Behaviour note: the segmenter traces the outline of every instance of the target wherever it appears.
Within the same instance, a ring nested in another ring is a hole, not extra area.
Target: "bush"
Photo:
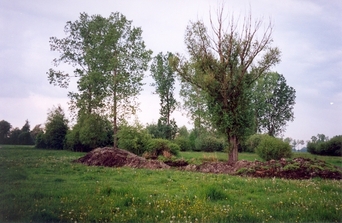
[[[259,145],[256,148],[256,153],[263,159],[267,161],[272,159],[277,160],[278,160],[282,158],[290,158],[292,154],[291,147],[288,143],[282,141],[282,140],[266,135],[264,135],[260,141]]]
[[[255,152],[256,147],[257,147],[262,139],[265,135],[263,134],[255,134],[251,136],[246,140],[246,141],[244,145],[243,150],[245,152],[253,152],[251,153]]]
[[[180,147],[180,151],[187,151],[191,150],[191,143],[190,139],[184,136],[180,136],[176,138],[174,139],[176,140],[172,141]]]
[[[82,115],[78,117],[77,123],[71,130],[67,132],[64,148],[69,150],[83,152],[88,152],[95,148],[100,147],[111,145],[113,141],[112,137],[113,131],[110,123],[107,119],[96,114],[88,114],[86,115]]]
[[[147,151],[148,147],[147,146],[151,139],[151,136],[146,129],[143,129],[143,128],[140,124],[136,123],[135,126],[130,126],[126,125],[120,126],[120,128],[118,132],[118,147],[125,150],[129,151],[137,155],[141,155]]]
[[[195,140],[195,145],[196,151],[212,152],[219,151],[223,151],[224,147],[225,147],[225,143],[223,139],[221,139],[211,136],[203,136],[205,137],[200,137]]]
[[[180,148],[177,144],[173,143],[168,140],[158,138],[160,139],[151,139],[148,144],[147,146],[147,150],[148,154],[146,156],[150,158],[156,158],[160,155],[163,155],[164,152],[168,152],[172,154],[173,155],[178,156]]]

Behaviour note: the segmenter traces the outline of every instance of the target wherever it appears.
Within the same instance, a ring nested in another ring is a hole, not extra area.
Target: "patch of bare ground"
[[[168,169],[172,167],[179,170],[209,173],[225,174],[255,177],[270,178],[274,177],[288,179],[308,179],[317,177],[325,179],[342,179],[342,172],[341,168],[329,164],[321,160],[313,160],[305,158],[284,159],[267,161],[267,162],[241,160],[232,165],[225,162],[205,162],[199,165],[191,164],[184,160],[168,160],[163,162],[158,160],[152,160],[141,157],[127,151],[115,148],[106,147],[104,148],[97,148],[75,161],[87,165],[95,166],[116,167],[146,168],[149,169]]]

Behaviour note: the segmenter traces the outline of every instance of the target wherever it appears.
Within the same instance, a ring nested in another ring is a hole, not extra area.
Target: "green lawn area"
[[[90,167],[71,162],[85,154],[66,151],[39,150],[26,146],[0,146],[0,222],[179,222],[340,222],[342,218],[342,181],[317,179],[307,180],[291,180],[248,178],[218,174],[211,174],[188,172],[173,170],[154,170],[123,168]],[[210,158],[210,155],[215,156],[220,160],[226,159],[227,155],[223,153],[210,154],[182,152],[181,156],[187,159]],[[239,154],[241,159],[253,160],[257,157],[253,154]],[[336,160],[327,157],[328,162],[335,162]]]

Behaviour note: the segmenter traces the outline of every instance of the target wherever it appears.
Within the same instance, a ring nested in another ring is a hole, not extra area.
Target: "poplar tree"
[[[161,128],[165,138],[170,140],[174,137],[177,128],[175,120],[171,118],[171,113],[176,109],[177,103],[176,99],[174,98],[175,82],[175,73],[173,69],[169,63],[169,59],[173,57],[172,53],[168,52],[166,54],[160,53],[154,58],[150,69],[151,71],[151,75],[156,83],[150,84],[156,88],[155,93],[159,95],[160,101],[160,118],[158,121],[158,127]]]
[[[67,88],[71,77],[76,77],[78,92],[70,92],[69,96],[71,99],[71,109],[76,112],[78,116],[95,114],[99,114],[112,120],[114,135],[114,147],[117,147],[117,140],[118,124],[128,116],[135,113],[138,106],[136,99],[142,89],[144,73],[148,68],[148,63],[150,60],[152,52],[146,49],[145,44],[142,38],[142,30],[132,26],[132,21],[127,20],[125,16],[117,12],[112,14],[107,18],[97,15],[90,16],[85,13],[81,14],[79,19],[74,22],[68,21],[65,27],[65,32],[68,36],[64,38],[51,37],[50,42],[51,50],[60,53],[60,57],[53,60],[56,67],[62,63],[71,65],[73,68],[73,74],[52,69],[47,73],[50,83]]]
[[[296,95],[295,94],[296,92],[294,88],[287,85],[286,80],[284,76],[275,72],[270,72],[260,77],[256,82],[255,82],[252,95],[256,122],[256,127],[258,132],[261,133],[265,132],[271,136],[275,136],[279,135],[284,132],[286,127],[286,122],[294,120],[294,108]]]

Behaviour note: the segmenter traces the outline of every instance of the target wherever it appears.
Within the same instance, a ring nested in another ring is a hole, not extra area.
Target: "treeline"
[[[307,146],[307,151],[313,154],[320,155],[338,156],[342,156],[342,135],[337,135],[330,139],[326,136],[323,134],[317,134],[317,136],[313,136],[311,137],[311,141],[308,141]]]
[[[0,121],[0,144],[22,145],[34,145],[35,143],[36,138],[39,133],[43,131],[41,127],[41,125],[36,125],[31,131],[30,125],[28,120],[27,119],[25,123],[21,129],[17,127],[13,128],[11,124],[7,121],[4,120]]]

